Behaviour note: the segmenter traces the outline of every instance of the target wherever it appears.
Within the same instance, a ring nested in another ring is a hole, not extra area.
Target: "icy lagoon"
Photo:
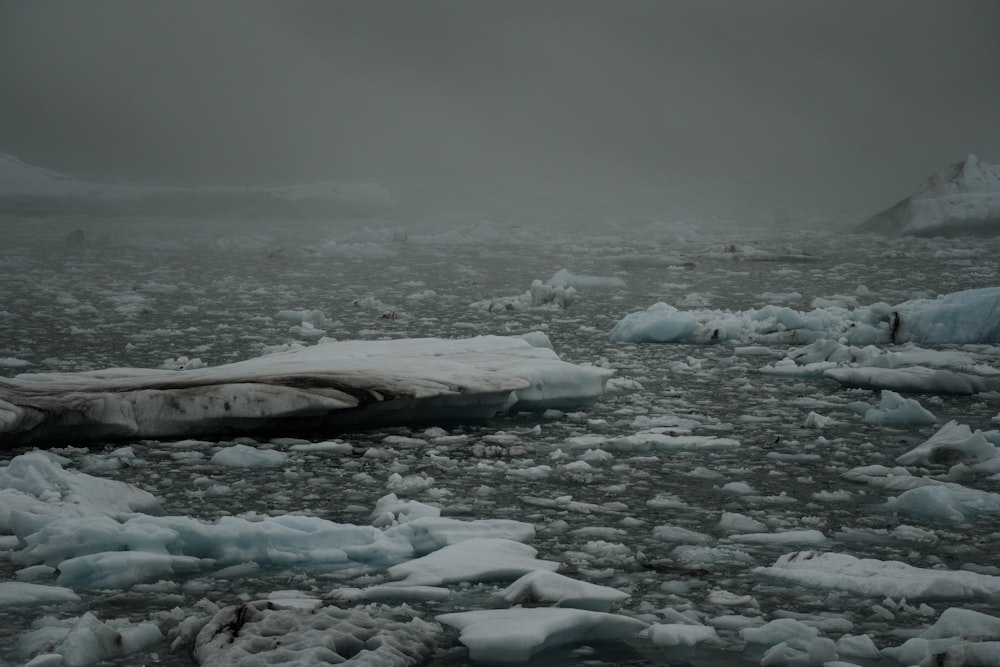
[[[206,222],[7,220],[0,249],[0,375],[76,372],[120,367],[197,370],[319,344],[321,340],[446,339],[544,334],[562,361],[614,371],[604,395],[588,407],[507,414],[485,423],[220,439],[204,437],[66,444],[40,452],[21,446],[0,453],[0,661],[12,664],[231,664],[255,651],[307,663],[463,665],[476,660],[562,664],[917,664],[949,649],[953,664],[1000,664],[1000,461],[999,342],[990,336],[989,301],[955,320],[966,340],[915,340],[908,312],[941,295],[993,287],[1000,281],[1000,242],[994,239],[885,238],[844,233],[824,219],[782,229],[746,223],[708,230],[693,222],[535,232],[530,224],[339,225],[230,227]],[[642,318],[676,342],[636,342],[617,325]]]

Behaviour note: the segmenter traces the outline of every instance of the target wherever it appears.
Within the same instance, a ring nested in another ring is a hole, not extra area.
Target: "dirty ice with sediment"
[[[846,222],[811,214],[784,226],[749,219],[711,226],[692,220],[565,227],[478,221],[252,223],[237,228],[212,221],[48,218],[5,222],[0,247],[0,458],[0,663],[41,665],[144,664],[450,665],[507,663],[582,665],[929,664],[945,653],[949,664],[1000,665],[1000,241],[995,237],[883,237],[856,234]],[[274,423],[228,413],[213,401],[183,403],[193,387],[227,387],[233,400],[263,398]],[[66,420],[67,391],[90,426],[53,426],[36,449],[27,426]],[[404,395],[413,402],[383,426],[379,409]],[[366,416],[301,423],[302,409]],[[479,387],[489,388],[479,410],[445,418],[468,408]],[[339,372],[336,396],[316,378]],[[364,385],[374,373],[396,393]]]

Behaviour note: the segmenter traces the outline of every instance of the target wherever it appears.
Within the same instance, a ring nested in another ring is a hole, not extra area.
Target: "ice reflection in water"
[[[55,225],[17,236],[1,254],[0,356],[31,361],[30,370],[73,370],[110,366],[156,366],[185,357],[216,365],[292,343],[312,344],[321,334],[337,339],[522,333],[543,329],[564,360],[615,367],[623,383],[592,409],[571,414],[513,415],[488,426],[334,434],[352,447],[350,453],[301,452],[286,438],[258,444],[291,453],[280,469],[226,469],[208,462],[214,452],[232,442],[129,443],[140,463],[110,470],[100,450],[65,449],[60,452],[83,469],[136,484],[162,498],[165,512],[210,519],[229,513],[304,513],[339,522],[366,524],[376,500],[389,492],[442,506],[444,515],[462,519],[511,518],[535,523],[539,557],[561,561],[564,574],[629,591],[624,612],[670,618],[663,610],[696,611],[705,618],[732,613],[773,618],[776,611],[827,617],[834,637],[845,631],[871,634],[881,647],[902,643],[897,630],[924,627],[931,619],[906,605],[882,614],[867,600],[844,594],[795,590],[752,573],[796,546],[740,543],[718,525],[724,512],[743,514],[775,531],[818,530],[830,540],[819,547],[927,567],[993,566],[998,545],[996,518],[964,527],[923,524],[934,539],[916,542],[893,535],[894,527],[916,521],[889,515],[878,508],[893,492],[849,482],[842,475],[854,466],[891,462],[936,431],[937,426],[880,427],[862,423],[851,404],[876,397],[828,382],[761,375],[755,369],[782,357],[785,347],[774,346],[774,356],[737,355],[729,344],[707,346],[610,344],[606,335],[619,317],[661,300],[688,307],[744,309],[768,302],[761,295],[802,294],[782,304],[806,310],[814,297],[848,296],[869,304],[993,284],[1000,260],[997,241],[876,240],[834,236],[818,230],[760,242],[760,247],[805,249],[815,261],[741,262],[714,249],[759,240],[754,231],[730,231],[723,239],[683,236],[666,226],[631,237],[580,236],[456,245],[391,241],[350,247],[327,243],[338,234],[282,239],[275,233],[226,237],[211,229],[176,238],[130,236],[117,224],[82,247],[66,248]],[[192,611],[201,598],[229,604],[290,587],[322,596],[335,587],[380,584],[387,576],[380,570],[261,567],[120,591],[84,591],[87,607],[102,618],[145,620],[176,607]],[[627,289],[583,289],[567,310],[491,312],[468,308],[472,302],[520,293],[564,267],[576,273],[623,277]],[[740,447],[635,451],[607,446],[602,453],[566,444],[579,436],[621,437],[658,424],[739,441]],[[661,652],[638,645],[559,650],[537,664],[659,664]],[[987,429],[997,410],[995,398],[920,397],[936,417]],[[427,614],[481,607],[495,585],[475,583],[446,601],[413,604]],[[618,265],[603,258],[627,253],[681,253],[694,267]],[[11,645],[37,617],[57,610],[0,613],[2,644]],[[653,529],[667,525],[709,535],[712,541],[700,547],[672,541]],[[755,656],[704,650],[694,664],[753,661]],[[187,654],[163,651],[140,658],[149,664],[190,664]],[[835,421],[821,430],[802,427],[812,411]],[[1000,365],[997,348],[971,348],[986,364]],[[317,311],[304,323],[276,316],[284,310]],[[748,604],[721,604],[718,590],[753,598]],[[995,602],[981,601],[961,604],[997,615]],[[976,479],[968,485],[997,492],[996,480]],[[9,559],[0,559],[0,580],[15,576]],[[433,664],[461,664],[461,657],[444,655]],[[732,641],[738,632],[722,629],[720,635]],[[425,441],[385,439],[398,434]]]

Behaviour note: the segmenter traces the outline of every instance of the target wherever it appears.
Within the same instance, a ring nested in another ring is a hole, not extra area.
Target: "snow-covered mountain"
[[[234,186],[182,187],[90,182],[65,174],[28,164],[8,154],[0,154],[0,212],[27,215],[89,214],[96,215],[160,215],[185,217],[231,215],[258,217],[373,217],[392,209],[393,201],[387,190],[376,184],[343,184],[331,182],[277,187],[244,187]]]
[[[927,180],[911,195],[887,209],[878,213],[859,225],[858,229],[893,235],[944,236],[975,234],[1000,235],[1000,166],[987,164],[970,154],[964,161],[955,163]]]

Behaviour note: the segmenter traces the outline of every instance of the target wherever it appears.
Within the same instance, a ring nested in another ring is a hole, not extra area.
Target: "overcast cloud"
[[[191,183],[289,183],[325,179],[475,188],[505,196],[543,184],[625,197],[631,187],[657,190],[690,199],[720,197],[763,207],[812,206],[859,212],[905,196],[923,178],[972,151],[988,162],[1000,162],[1000,2],[982,1],[855,0],[611,1],[355,1],[329,2],[93,1],[83,2],[3,2],[0,6],[0,149],[30,162],[73,173],[130,180]]]

